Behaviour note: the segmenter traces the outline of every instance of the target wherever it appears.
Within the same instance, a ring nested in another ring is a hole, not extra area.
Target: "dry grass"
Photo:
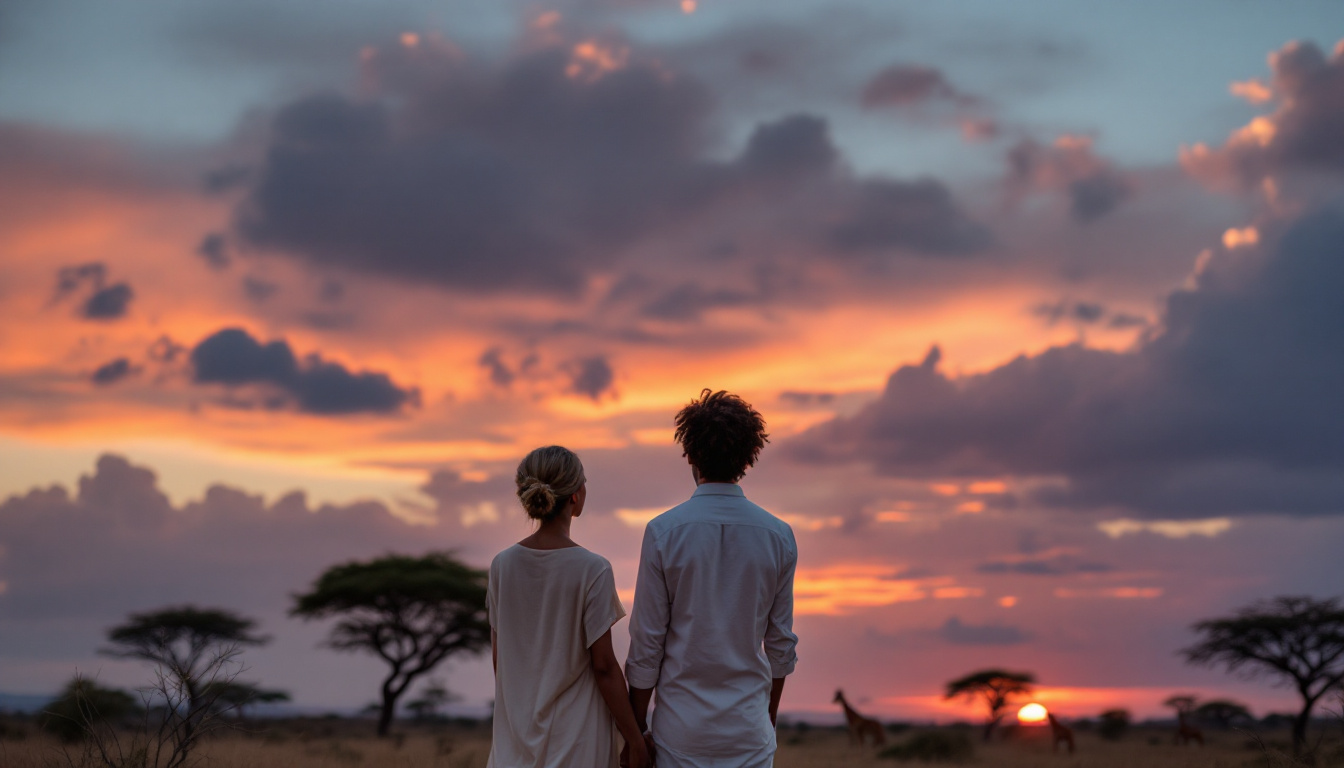
[[[399,746],[394,740],[379,740],[366,735],[367,724],[317,724],[273,728],[246,735],[233,735],[215,739],[202,748],[198,765],[210,768],[484,768],[489,748],[489,734],[484,728],[413,732]],[[1048,742],[1039,737],[985,746],[977,743],[975,756],[969,765],[987,768],[1230,768],[1288,768],[1293,765],[1280,751],[1286,751],[1286,732],[1264,735],[1264,748],[1237,732],[1211,733],[1207,747],[1174,747],[1167,731],[1136,729],[1119,742],[1106,742],[1089,733],[1078,733],[1078,751],[1075,755],[1051,754]],[[847,768],[919,766],[924,763],[901,763],[876,757],[876,748],[851,746],[843,731],[816,728],[802,732],[782,730],[776,768]],[[51,768],[64,764],[59,744],[32,734],[27,739],[0,741],[0,765],[4,768]],[[1333,734],[1320,748],[1324,756],[1317,767],[1344,766],[1344,744]],[[908,734],[892,734],[889,743],[902,741]]]

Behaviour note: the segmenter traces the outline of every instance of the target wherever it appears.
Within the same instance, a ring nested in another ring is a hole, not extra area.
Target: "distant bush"
[[[1102,738],[1113,741],[1121,739],[1128,730],[1130,725],[1130,713],[1123,709],[1112,709],[1102,713],[1099,718],[1098,733]]]
[[[974,751],[973,743],[964,729],[919,731],[903,742],[887,748],[879,753],[878,757],[903,761],[940,762],[963,762],[972,758]]]
[[[89,727],[105,723],[116,723],[138,713],[141,708],[134,696],[122,690],[102,687],[90,680],[77,677],[66,686],[60,697],[48,704],[38,719],[39,727],[67,743],[79,741],[89,736]]]

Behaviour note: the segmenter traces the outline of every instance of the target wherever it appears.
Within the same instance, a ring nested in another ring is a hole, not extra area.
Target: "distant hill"
[[[0,692],[0,712],[5,711],[28,713],[35,713],[41,710],[44,706],[55,698],[55,694],[19,694]]]

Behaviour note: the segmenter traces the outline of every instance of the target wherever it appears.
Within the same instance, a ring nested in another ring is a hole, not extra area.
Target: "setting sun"
[[[1017,716],[1020,723],[1025,724],[1038,724],[1046,720],[1048,715],[1046,708],[1038,703],[1030,703],[1025,705],[1018,711]]]

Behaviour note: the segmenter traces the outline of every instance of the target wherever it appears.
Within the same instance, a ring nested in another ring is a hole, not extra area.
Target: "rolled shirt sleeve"
[[[651,689],[657,686],[664,656],[670,615],[670,602],[660,556],[654,536],[645,528],[630,624],[630,645],[625,667],[627,682],[632,688]]]
[[[792,631],[793,619],[793,589],[797,558],[796,544],[790,553],[780,577],[779,585],[770,610],[764,641],[764,647],[771,670],[771,678],[782,678],[794,672],[797,660],[796,649],[798,638]]]

